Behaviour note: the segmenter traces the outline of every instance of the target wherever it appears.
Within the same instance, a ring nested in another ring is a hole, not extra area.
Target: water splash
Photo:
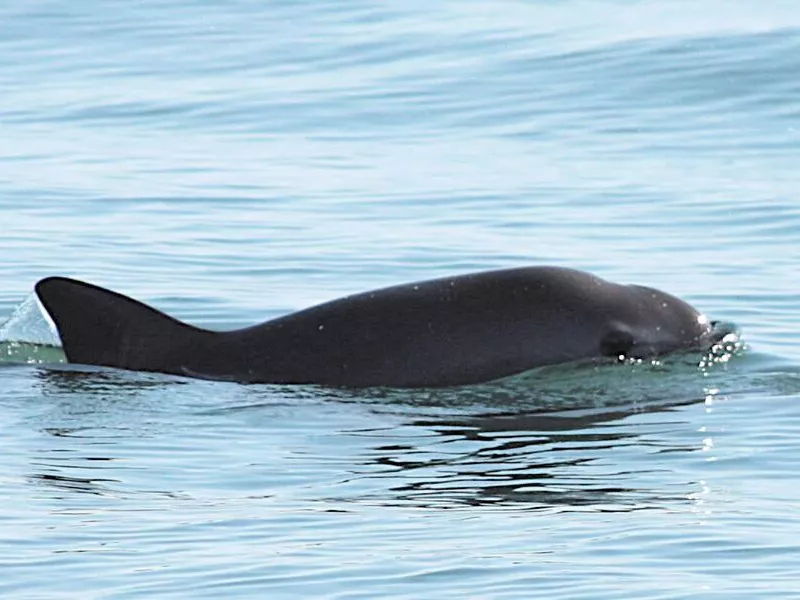
[[[31,364],[54,363],[62,363],[66,360],[56,328],[34,294],[30,294],[14,311],[8,320],[0,326],[0,362],[25,363]]]
[[[746,345],[738,329],[735,324],[726,322],[717,322],[714,324],[715,342],[702,358],[698,365],[699,369],[706,374],[715,366],[725,366],[733,357],[741,355],[746,349]]]

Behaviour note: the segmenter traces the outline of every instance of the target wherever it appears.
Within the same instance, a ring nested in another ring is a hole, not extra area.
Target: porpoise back
[[[708,344],[712,333],[708,320],[686,302],[652,288],[615,284],[577,270],[554,267],[529,267],[483,272],[395,286],[338,299],[252,327],[226,332],[215,332],[190,326],[126,296],[83,282],[60,277],[45,278],[36,285],[36,293],[58,329],[67,359],[71,362],[241,382],[349,386],[435,387],[479,383],[518,373],[539,366],[593,358],[624,356],[646,357]]]

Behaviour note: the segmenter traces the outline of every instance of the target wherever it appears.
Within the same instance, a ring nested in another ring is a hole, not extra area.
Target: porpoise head
[[[622,356],[634,358],[645,358],[661,355],[678,350],[709,347],[721,336],[709,318],[681,299],[656,289],[637,285],[627,285],[630,294],[624,308],[624,315],[619,319],[615,319],[610,332],[605,335],[600,343],[601,354],[605,356]]]

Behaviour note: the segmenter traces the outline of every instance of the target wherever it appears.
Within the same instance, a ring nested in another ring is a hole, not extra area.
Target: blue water
[[[508,382],[448,390],[350,392],[313,387],[252,386],[37,364],[0,364],[0,595],[4,598],[800,598],[800,153],[800,9],[793,0],[748,2],[371,2],[6,2],[0,12],[0,321],[11,316],[42,276],[70,275],[121,291],[198,325],[223,329],[253,324],[342,294],[437,276],[507,266],[550,264],[580,268],[610,279],[660,287],[741,328],[745,348],[716,361],[670,356],[655,364],[551,367]]]

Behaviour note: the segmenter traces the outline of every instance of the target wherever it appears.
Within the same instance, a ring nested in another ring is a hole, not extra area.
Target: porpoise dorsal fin
[[[57,328],[68,362],[116,367],[133,370],[156,371],[167,373],[184,374],[186,369],[196,368],[186,358],[201,353],[214,333],[185,324],[155,309],[121,294],[84,282],[62,277],[49,277],[38,282],[35,287],[37,296]]]

